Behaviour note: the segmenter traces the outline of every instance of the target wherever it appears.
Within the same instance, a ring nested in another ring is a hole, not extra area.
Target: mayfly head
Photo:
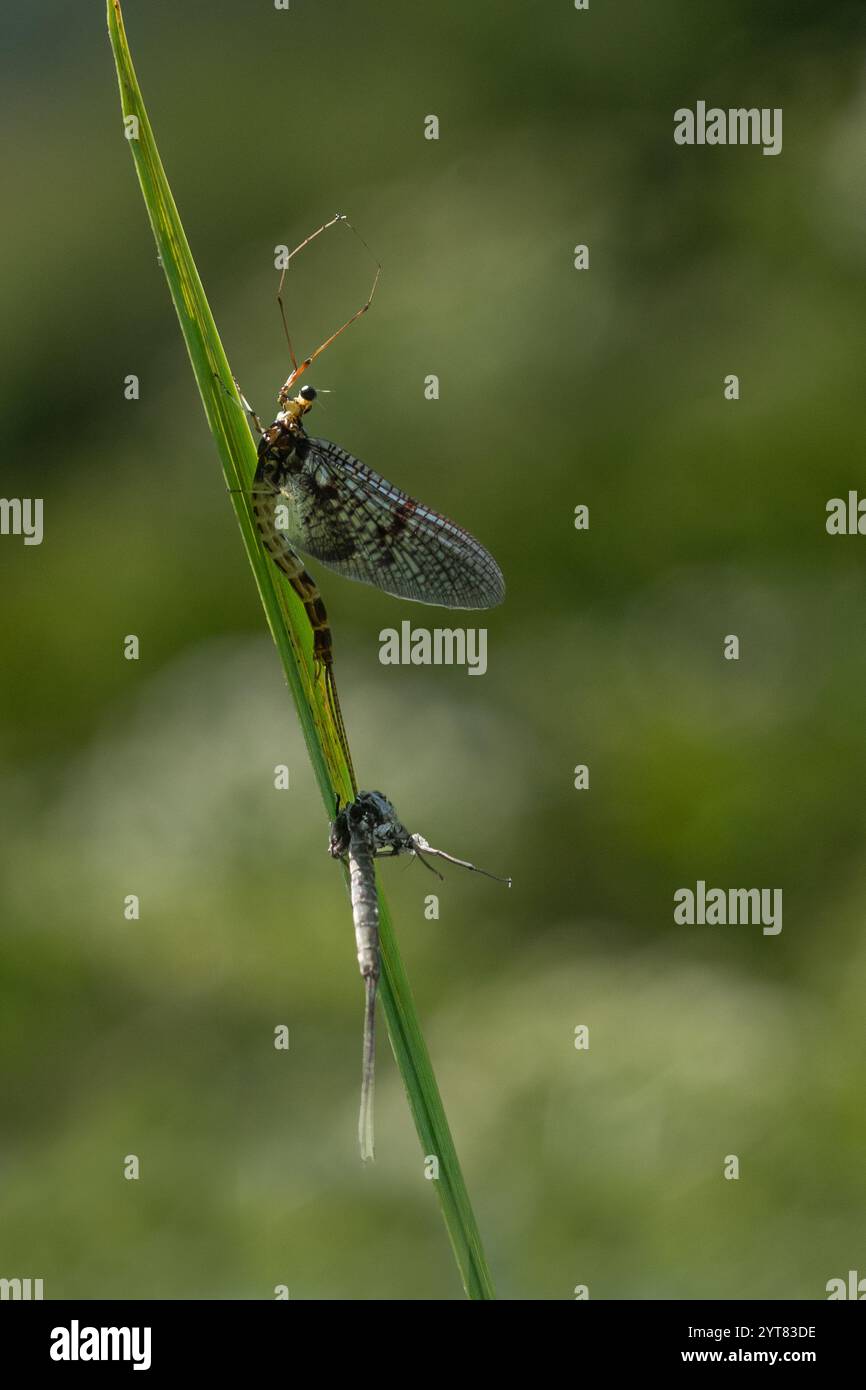
[[[311,408],[317,396],[316,389],[310,385],[304,385],[295,397],[290,396],[292,378],[289,378],[279,392],[278,401],[280,409],[278,419],[290,426],[298,423]]]

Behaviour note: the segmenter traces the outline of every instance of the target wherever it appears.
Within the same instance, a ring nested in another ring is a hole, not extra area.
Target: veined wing
[[[502,574],[494,558],[470,533],[394,486],[335,444],[314,438],[304,441],[302,469],[286,479],[284,487],[291,492],[287,538],[301,550],[343,576],[374,586],[393,596],[453,608],[479,609],[497,606],[504,598],[505,588]]]

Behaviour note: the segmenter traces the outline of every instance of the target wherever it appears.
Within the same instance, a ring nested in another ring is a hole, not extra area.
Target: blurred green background
[[[513,890],[449,870],[436,923],[422,909],[435,883],[417,863],[385,865],[382,876],[500,1295],[565,1300],[584,1282],[593,1298],[824,1298],[827,1279],[865,1268],[864,1153],[866,540],[825,535],[825,501],[866,484],[863,461],[866,100],[862,6],[768,3],[487,4],[293,0],[290,12],[220,0],[127,4],[126,27],[161,152],[234,372],[264,416],[289,368],[274,299],[273,246],[295,243],[337,209],[349,214],[385,266],[375,309],[321,360],[312,427],[477,533],[502,563],[509,597],[489,618],[489,673],[380,666],[380,628],[450,619],[345,582],[314,565],[333,622],[339,683],[361,785],[386,789],[411,829],[516,881]],[[280,1282],[297,1298],[458,1298],[461,1290],[383,1030],[379,1053],[376,1165],[362,1168],[355,1143],[362,999],[343,878],[326,855],[327,825],[208,435],[122,133],[103,5],[54,2],[4,12],[2,107],[7,132],[2,293],[4,495],[45,498],[44,545],[0,541],[3,605],[0,1276],[43,1277],[47,1297],[269,1297]],[[340,228],[304,253],[290,279],[294,340],[308,351],[366,297],[370,261]],[[673,110],[697,102],[784,108],[784,153],[674,146]],[[698,880],[784,889],[784,931],[674,925],[673,892]],[[273,790],[274,763],[290,764],[291,791]],[[721,659],[726,633],[740,635],[740,662]],[[141,895],[141,921],[123,920],[125,894]],[[140,635],[140,661],[122,659],[124,634]],[[590,791],[572,789],[575,764],[590,765]],[[573,270],[577,242],[590,244],[591,270]],[[141,377],[140,401],[123,400],[126,373]],[[590,506],[590,531],[573,530],[575,504]],[[741,376],[739,403],[721,394],[728,372]],[[725,1154],[740,1157],[740,1181],[723,1180]],[[278,1023],[292,1030],[288,1054],[271,1045]],[[141,1159],[138,1183],[121,1175],[126,1153]],[[424,400],[426,374],[440,375],[441,400]],[[428,113],[442,122],[439,142],[422,138]],[[579,1023],[590,1026],[590,1051],[572,1046]]]

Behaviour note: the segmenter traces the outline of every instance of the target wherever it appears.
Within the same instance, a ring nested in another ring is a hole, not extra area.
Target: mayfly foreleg
[[[381,271],[381,267],[377,267],[372,287],[367,301],[354,313],[309,356],[294,370],[290,379],[291,384],[353,323],[367,312],[372,302]]]
[[[367,244],[344,214],[336,214],[333,218],[318,228],[291,252],[282,271],[277,294],[277,298],[293,370],[283,388],[287,399],[294,384],[307,368],[354,322],[367,312],[372,302],[381,272],[381,267]],[[310,355],[299,363],[294,350],[289,330],[283,297],[283,288],[286,274],[293,258],[317,237],[338,223],[343,223],[351,230],[365,248],[376,266],[372,287],[365,303],[356,311]]]
[[[455,865],[480,874],[499,882],[505,883],[509,887],[513,886],[511,876],[498,876],[468,861],[463,860],[430,845],[422,835],[415,833],[410,837],[412,844],[412,852],[426,864],[423,854],[429,854],[435,856]],[[432,865],[428,864],[426,866],[442,877]]]
[[[333,218],[323,224],[307,237],[288,255],[286,264],[282,271],[277,294],[277,299],[292,364],[295,374],[298,370],[298,364],[294,351],[288,326],[282,294],[286,274],[292,260],[308,245],[318,236],[340,221],[346,220],[343,214],[336,214]]]
[[[420,862],[441,881],[444,881],[444,875],[429,862],[418,847],[416,842],[411,851]],[[401,851],[394,849],[392,853],[398,853]]]

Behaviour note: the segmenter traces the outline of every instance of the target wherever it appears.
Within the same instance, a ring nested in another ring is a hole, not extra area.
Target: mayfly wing
[[[285,481],[291,493],[286,539],[300,550],[345,577],[374,586],[396,597],[452,608],[475,609],[491,608],[502,602],[505,592],[504,579],[494,558],[469,532],[396,487],[338,446],[319,438],[305,438],[297,450],[303,465]]]

